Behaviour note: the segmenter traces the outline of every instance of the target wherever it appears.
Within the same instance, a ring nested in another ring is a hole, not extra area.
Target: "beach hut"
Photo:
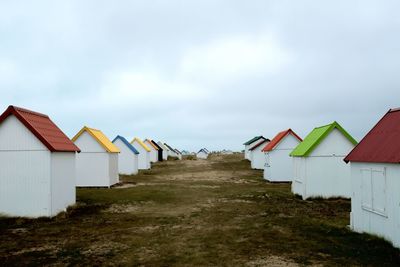
[[[150,152],[151,152],[150,148],[145,144],[144,143],[141,139],[136,137],[131,142],[132,146],[139,152],[138,161],[138,169],[141,170],[147,170],[151,168]]]
[[[202,149],[200,149],[197,153],[196,155],[198,159],[207,159],[209,154],[204,148]]]
[[[139,152],[123,137],[119,135],[111,142],[118,147],[121,152],[118,155],[118,171],[120,174],[133,175],[137,174],[138,172],[138,162]]]
[[[264,180],[265,179],[271,182],[292,182],[293,178],[293,171],[291,167],[293,159],[289,155],[293,150],[302,140],[293,130],[289,129],[277,134],[262,150],[265,155]]]
[[[254,144],[253,146],[249,148],[249,159],[251,162],[251,168],[254,169],[260,169],[260,170],[264,169],[265,163],[265,156],[263,151],[262,153],[262,149],[271,141],[268,139],[259,139],[258,143]]]
[[[183,156],[181,152],[177,149],[175,149],[175,151],[177,154],[179,160],[182,160],[182,156]]]
[[[163,151],[162,147],[157,144],[158,143],[153,140],[149,140],[153,143],[153,145],[157,147],[158,157],[158,161],[163,161]]]
[[[168,155],[169,157],[178,158],[178,156],[174,149],[175,148],[173,148],[166,143],[164,143],[166,147],[167,146],[169,150],[169,155]]]
[[[68,206],[75,204],[75,173],[76,153],[81,150],[61,131],[47,115],[10,105],[0,117],[0,213],[7,216],[30,217],[51,217],[56,215],[60,212],[66,210]]]
[[[336,197],[344,197],[349,198],[351,190],[350,179],[350,168],[343,161],[344,157],[352,150],[357,143],[353,137],[340,126],[336,121],[331,124],[316,128],[289,154],[293,157],[293,164],[294,172],[292,186],[292,192],[299,195],[304,199],[312,197],[321,197],[325,198]]]
[[[158,148],[152,143],[150,139],[145,139],[144,142],[146,145],[150,150],[150,161],[153,163],[158,162]]]
[[[255,145],[259,143],[259,141],[267,139],[262,136],[256,136],[243,144],[245,147],[245,156],[244,154],[245,159],[251,160],[250,159],[250,148],[251,148]]]
[[[77,174],[76,187],[109,187],[119,182],[118,167],[118,153],[121,151],[99,130],[84,126],[71,140],[82,150],[77,156],[76,163]]]
[[[168,160],[168,156],[169,148],[162,143],[163,142],[158,141],[157,143],[163,150],[163,160]]]
[[[345,162],[350,162],[352,191],[351,198],[351,206],[350,225],[353,230],[359,232],[364,232],[380,236],[392,242],[394,246],[400,247],[400,171],[400,109],[392,109],[381,119],[350,153],[345,159]]]
[[[188,156],[193,154],[189,151],[187,150],[182,150],[181,154],[184,156]]]

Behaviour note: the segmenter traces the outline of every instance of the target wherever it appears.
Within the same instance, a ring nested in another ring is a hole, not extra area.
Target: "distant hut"
[[[204,148],[202,149],[200,149],[197,153],[196,155],[198,159],[207,159],[209,154]]]
[[[119,148],[121,152],[119,153],[118,158],[118,170],[120,174],[133,175],[137,174],[138,172],[138,162],[139,152],[123,137],[119,135],[111,142]]]
[[[100,130],[91,128],[85,126],[71,139],[77,146],[81,148],[81,153],[77,155],[77,178],[76,185],[79,187],[109,187],[119,182],[118,165],[118,154],[120,151]]]
[[[52,217],[65,210],[69,206],[75,204],[75,174],[76,152],[81,151],[54,123],[47,115],[10,105],[0,117],[0,213],[8,216],[29,217]]]
[[[394,246],[400,247],[400,194],[399,194],[400,182],[400,109],[392,109],[385,115],[347,156],[344,162],[350,162],[352,190],[351,201],[350,225],[353,230],[361,233],[365,232],[383,237],[392,242]]]
[[[150,159],[152,163],[154,163],[158,162],[158,147],[154,145],[150,139],[145,139],[144,142],[146,145],[150,150]]]
[[[163,160],[168,160],[168,156],[169,148],[164,145],[161,141],[158,141],[157,143],[163,150]]]
[[[251,160],[250,159],[250,148],[251,148],[255,145],[259,143],[260,140],[265,140],[267,139],[262,136],[256,136],[243,144],[245,147],[245,156],[244,154],[245,159]]]
[[[188,150],[184,150],[181,152],[183,156],[186,156],[191,155],[191,151],[190,153]]]
[[[182,160],[182,156],[183,156],[181,152],[177,149],[175,149],[176,154],[177,153],[179,161],[180,160]]]
[[[138,169],[141,170],[146,170],[151,169],[151,165],[150,154],[151,150],[150,149],[141,139],[136,137],[131,142],[132,146],[139,152],[138,163]]]
[[[157,153],[158,151],[158,161],[162,162],[163,160],[163,148],[157,144],[158,143],[153,140],[150,141],[154,144],[152,145],[156,146],[158,148]]]
[[[168,155],[169,157],[178,158],[178,156],[175,150],[171,146],[166,143],[164,143],[166,147],[167,146],[169,150],[168,153],[170,154]]]
[[[266,146],[265,145],[269,143],[271,141],[268,139],[259,139],[258,143],[254,144],[249,150],[249,159],[251,162],[251,168],[254,169],[260,169],[260,170],[264,169],[265,163],[265,156],[263,151],[262,153],[262,149]]]
[[[353,137],[340,126],[336,121],[331,124],[316,128],[289,154],[294,158],[293,162],[294,174],[292,186],[292,192],[299,195],[304,199],[312,197],[322,197],[326,198],[335,197],[344,197],[348,198],[351,196],[350,169],[343,161],[344,157],[352,150],[357,143]]]
[[[293,171],[291,167],[293,163],[293,159],[289,155],[293,150],[302,140],[293,130],[289,129],[277,134],[262,150],[265,154],[264,180],[265,179],[272,182],[292,182],[293,178]]]

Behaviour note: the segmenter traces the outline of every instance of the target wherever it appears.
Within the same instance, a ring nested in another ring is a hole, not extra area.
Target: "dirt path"
[[[302,201],[291,195],[289,184],[269,184],[262,180],[262,172],[251,170],[247,161],[242,160],[242,155],[227,156],[214,156],[207,160],[196,160],[170,161],[156,164],[152,170],[143,172],[139,176],[122,176],[123,185],[110,189],[79,189],[77,199],[79,204],[68,212],[53,219],[28,220],[24,219],[0,219],[0,265],[24,265],[34,263],[40,265],[116,265],[141,266],[287,266],[310,265],[388,265],[400,263],[398,251],[382,240],[349,232],[346,227],[348,223],[349,200]]]

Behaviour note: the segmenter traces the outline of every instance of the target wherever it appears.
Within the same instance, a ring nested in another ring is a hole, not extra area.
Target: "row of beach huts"
[[[75,204],[76,198],[76,187],[111,187],[119,182],[119,174],[134,175],[140,170],[147,170],[151,168],[151,164],[171,158],[183,159],[181,152],[166,143],[149,139],[142,140],[135,137],[130,143],[123,136],[117,136],[112,142],[99,130],[84,126],[71,140],[62,131],[47,115],[10,105],[0,117],[0,215],[28,217],[52,217],[65,210],[69,206]]]
[[[280,132],[271,140],[262,136],[255,137],[245,143],[245,158],[251,161],[252,169],[263,169],[265,179],[271,182],[291,182],[291,188],[293,193],[300,196],[304,199],[315,198],[333,198],[338,197],[351,198],[350,228],[355,231],[368,233],[380,236],[392,242],[394,246],[400,247],[400,109],[390,109],[359,143],[342,127],[336,122],[314,129],[303,139],[291,129]]]

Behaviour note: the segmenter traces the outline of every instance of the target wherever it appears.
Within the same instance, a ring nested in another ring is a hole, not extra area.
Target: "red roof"
[[[400,163],[400,109],[390,109],[384,116],[347,156],[344,160],[346,162],[363,162],[386,163]]]
[[[291,134],[301,142],[302,140],[293,130],[289,129],[279,133],[273,138],[271,142],[266,145],[262,150],[263,152],[267,152],[273,150],[280,141],[285,137],[290,134]]]
[[[13,106],[9,106],[5,112],[0,116],[0,125],[8,116],[13,115],[31,131],[51,152],[80,152],[80,149],[58,128],[51,120],[48,116],[43,114],[21,108]]]

